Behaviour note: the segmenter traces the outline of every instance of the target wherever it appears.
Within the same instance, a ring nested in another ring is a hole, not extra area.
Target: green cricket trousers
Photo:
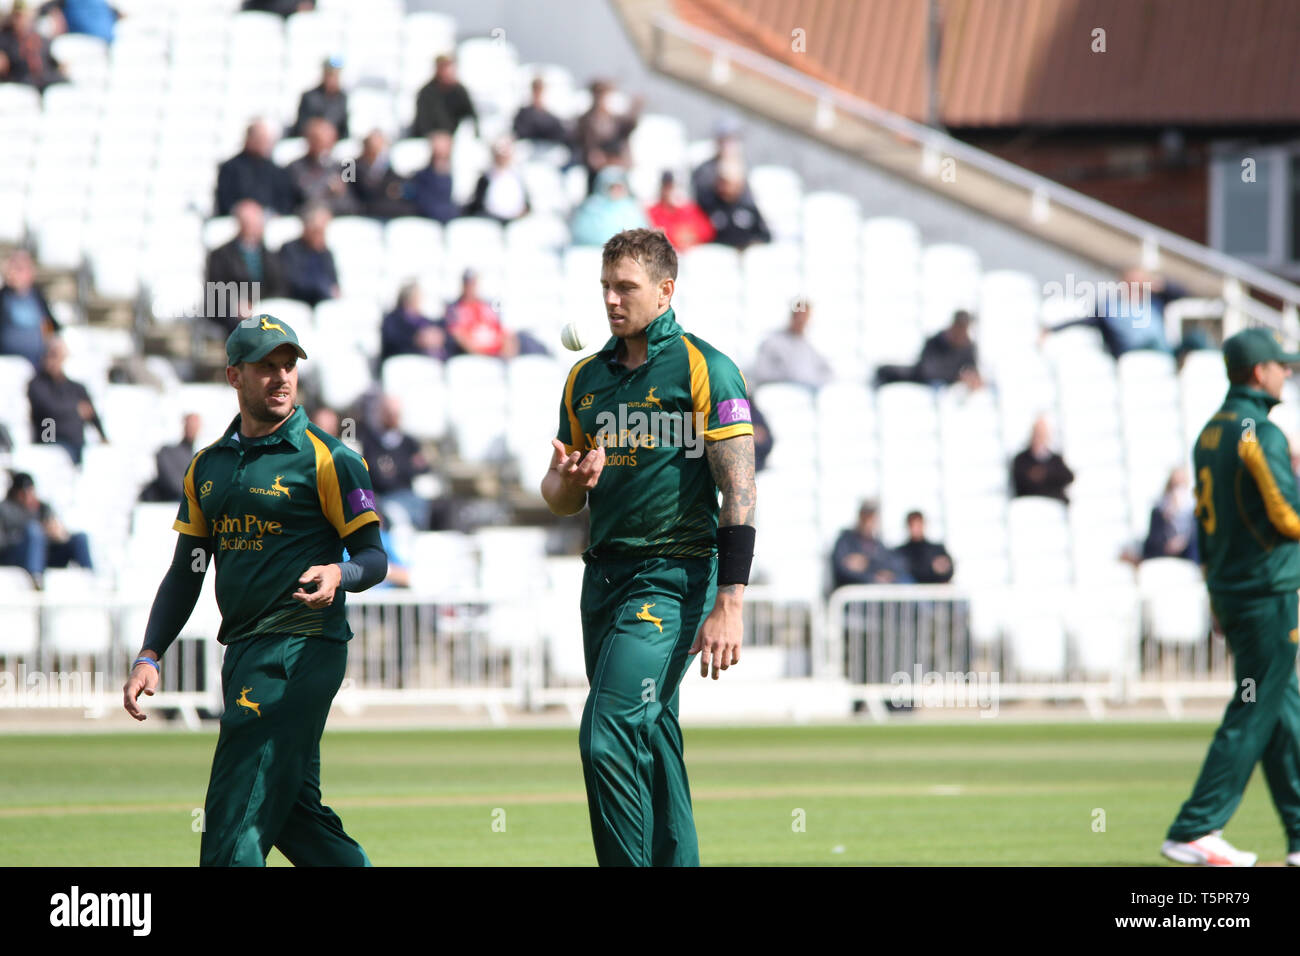
[[[347,835],[337,814],[321,803],[319,744],[332,700],[341,685],[346,666],[347,644],[318,637],[268,635],[251,637],[227,646],[222,669],[223,696],[225,704],[206,797],[200,866],[264,866],[267,854],[274,845],[296,866],[367,866],[371,864],[362,848]]]
[[[1298,598],[1295,592],[1246,596],[1211,593],[1211,605],[1234,655],[1235,691],[1210,747],[1192,795],[1182,807],[1166,838],[1187,843],[1225,826],[1239,804],[1257,762],[1262,760],[1265,778],[1287,836],[1287,852],[1300,851],[1300,690],[1296,672]]]
[[[678,690],[698,628],[712,607],[716,596],[716,558],[623,558],[588,558],[581,600],[586,672],[591,686],[582,717],[579,742],[596,856],[600,866],[698,866],[698,849],[678,716]]]

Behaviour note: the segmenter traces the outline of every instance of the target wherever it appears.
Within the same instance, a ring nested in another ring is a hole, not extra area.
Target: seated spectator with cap
[[[913,510],[907,516],[908,541],[895,550],[905,564],[913,581],[919,584],[940,584],[950,582],[954,572],[953,562],[943,544],[927,540],[925,532],[925,519],[922,512]]]
[[[878,510],[874,502],[864,502],[860,508],[856,526],[845,530],[838,537],[832,553],[832,587],[837,588],[850,584],[912,583],[906,564],[897,553],[884,545],[878,537]]]
[[[607,80],[597,79],[590,84],[591,106],[575,123],[574,146],[575,159],[587,166],[589,192],[595,192],[595,178],[600,171],[611,165],[628,166],[630,162],[629,149],[630,137],[638,124],[644,99],[638,95],[629,105],[628,111],[621,114],[614,112],[613,105],[614,85]]]
[[[386,136],[378,129],[370,132],[363,141],[362,150],[355,163],[355,177],[348,183],[360,214],[376,219],[385,220],[413,214],[413,210],[406,198],[407,181],[393,170],[390,160],[389,146]]]
[[[542,76],[537,75],[530,84],[531,96],[530,103],[519,109],[513,119],[512,128],[515,138],[520,140],[561,145],[571,145],[572,136],[564,121],[547,109],[544,103],[545,97],[545,82]]]
[[[418,283],[412,282],[402,287],[396,308],[384,317],[381,328],[381,343],[380,364],[392,356],[413,354],[424,355],[444,361],[449,354],[445,323],[428,318],[422,311],[422,293]]]
[[[305,136],[309,121],[317,117],[328,121],[334,128],[337,139],[345,139],[349,136],[347,94],[343,91],[341,83],[342,59],[337,56],[329,56],[322,65],[322,79],[319,85],[303,93],[300,99],[296,121],[292,132],[293,136]]]
[[[66,377],[64,368],[68,353],[67,345],[59,338],[52,338],[47,346],[40,368],[28,384],[28,397],[30,405],[33,443],[56,443],[66,450],[74,464],[80,466],[85,440],[84,427],[87,422],[96,429],[103,441],[108,442],[103,426],[84,385]]]
[[[430,160],[428,165],[409,179],[406,185],[405,199],[412,205],[415,214],[445,224],[463,213],[460,207],[452,198],[453,182],[451,168],[452,136],[444,131],[436,131],[429,136],[430,148]]]
[[[205,316],[220,327],[227,336],[239,321],[251,315],[258,299],[278,297],[285,293],[285,283],[279,257],[266,246],[264,240],[264,214],[261,206],[251,199],[245,199],[234,205],[233,214],[239,227],[235,239],[209,252],[206,268],[207,294],[205,304]]]
[[[465,119],[472,119],[476,136],[480,135],[479,122],[472,98],[464,85],[458,81],[456,59],[447,53],[436,57],[434,77],[417,93],[415,118],[410,132],[411,137],[423,137],[435,132],[454,134]]]
[[[976,348],[971,334],[972,316],[967,310],[958,310],[953,315],[950,326],[932,335],[925,343],[918,362],[911,366],[884,365],[877,370],[876,385],[882,385],[897,382],[912,382],[936,386],[951,385],[960,382],[972,390],[982,387],[983,382],[978,369]]]
[[[283,214],[293,212],[295,205],[292,188],[284,170],[275,164],[271,158],[276,136],[267,122],[259,119],[251,123],[247,129],[242,151],[219,166],[216,186],[215,211],[217,215],[230,215],[236,203],[243,199],[253,199],[262,207]]]
[[[47,344],[58,332],[60,328],[40,290],[35,286],[35,266],[29,253],[19,248],[6,259],[4,270],[4,286],[0,290],[0,355],[15,355],[27,358],[35,368],[39,366]]]
[[[201,421],[199,414],[190,412],[183,417],[183,432],[181,440],[176,443],[162,447],[156,453],[156,477],[143,489],[140,497],[141,501],[179,502],[183,494],[184,479],[194,452],[194,445],[200,431]]]
[[[1178,557],[1194,562],[1198,560],[1195,511],[1195,501],[1186,467],[1178,467],[1171,472],[1161,499],[1151,511],[1148,534],[1144,542],[1142,560],[1164,557]]]
[[[772,237],[769,229],[748,188],[743,164],[737,160],[727,160],[719,163],[711,194],[707,192],[700,202],[701,208],[710,219],[716,232],[714,242],[742,250],[754,244],[770,242]]]
[[[703,206],[716,197],[716,180],[719,165],[729,162],[739,162],[743,164],[743,144],[741,138],[742,127],[739,120],[733,116],[724,116],[715,123],[714,132],[716,147],[714,155],[700,164],[691,174],[691,190],[696,201]],[[752,199],[747,183],[744,195],[746,199]]]
[[[303,214],[303,231],[300,238],[285,244],[280,251],[280,261],[287,290],[285,294],[289,297],[313,306],[324,300],[335,298],[339,295],[338,276],[333,256],[326,244],[326,233],[332,216],[328,208],[322,205],[308,207]]]
[[[5,498],[0,504],[0,565],[22,567],[30,574],[37,588],[42,587],[45,570],[49,567],[67,567],[71,561],[88,570],[94,570],[88,540],[84,532],[69,532],[47,504],[39,499],[32,476],[23,472],[14,472]]]
[[[514,143],[509,137],[502,137],[493,144],[491,166],[478,179],[473,196],[463,212],[468,216],[481,216],[493,219],[504,225],[530,213],[529,197],[523,176],[514,160]]]
[[[629,229],[648,227],[648,221],[640,203],[630,195],[626,170],[617,165],[606,165],[596,176],[594,191],[576,208],[571,221],[571,236],[574,245],[601,246],[616,233]]]
[[[811,304],[799,298],[792,304],[789,323],[786,329],[772,333],[762,342],[749,379],[755,386],[776,382],[797,384],[816,391],[832,380],[834,373],[828,361],[814,347],[805,335],[811,314]]]
[[[1033,424],[1029,446],[1015,457],[1012,464],[1013,497],[1038,496],[1054,498],[1063,502],[1069,501],[1065,489],[1074,481],[1074,475],[1060,454],[1052,450],[1050,426],[1044,417],[1039,417]]]
[[[358,211],[358,205],[345,180],[343,165],[331,156],[337,141],[337,134],[329,121],[321,118],[307,120],[305,137],[307,142],[307,153],[288,165],[285,171],[293,191],[295,207],[300,209],[312,204],[325,204],[334,215],[348,215]]]
[[[671,244],[680,254],[699,244],[711,242],[716,233],[711,221],[697,204],[675,182],[674,174],[670,171],[665,171],[662,176],[658,201],[648,209],[648,217],[651,225],[663,231]]]
[[[377,427],[364,429],[361,436],[363,454],[368,464],[370,477],[376,496],[376,505],[387,523],[407,523],[419,531],[427,528],[430,515],[429,502],[418,495],[412,487],[415,478],[430,471],[430,466],[415,439],[401,430],[401,404],[395,395],[383,395],[380,401]]]

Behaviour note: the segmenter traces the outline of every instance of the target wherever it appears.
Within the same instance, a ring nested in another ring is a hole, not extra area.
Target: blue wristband
[[[149,658],[145,656],[140,656],[133,663],[132,668],[141,663],[147,663],[151,665],[160,673],[160,665],[158,661],[152,658]]]

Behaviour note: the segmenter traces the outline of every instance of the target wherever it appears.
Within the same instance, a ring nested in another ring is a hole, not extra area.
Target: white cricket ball
[[[583,336],[575,323],[569,322],[564,327],[561,333],[561,342],[566,349],[573,351],[580,351],[585,348],[585,344]]]

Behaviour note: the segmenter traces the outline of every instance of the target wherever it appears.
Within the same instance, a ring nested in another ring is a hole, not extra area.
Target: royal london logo
[[[590,408],[594,400],[594,393],[586,393],[581,399],[579,403],[579,408],[584,410]]]
[[[282,484],[283,474],[276,475],[274,482],[270,488],[264,488],[250,487],[250,492],[256,494],[278,497],[282,494],[286,497],[291,497],[289,489]]]
[[[247,696],[253,689],[250,687],[243,687],[240,694],[235,703],[239,706],[243,707],[252,711],[260,718],[260,703],[249,700]]]
[[[649,613],[649,609],[655,606],[655,603],[645,603],[637,614],[635,619],[655,624],[661,634],[663,632],[662,619],[654,616]]]
[[[278,331],[282,335],[286,334],[282,326],[278,323],[270,322],[268,317],[264,315],[261,318],[259,329],[263,331]]]
[[[205,497],[209,495],[213,488],[213,482],[209,480],[202,483],[200,490],[200,497]]]

